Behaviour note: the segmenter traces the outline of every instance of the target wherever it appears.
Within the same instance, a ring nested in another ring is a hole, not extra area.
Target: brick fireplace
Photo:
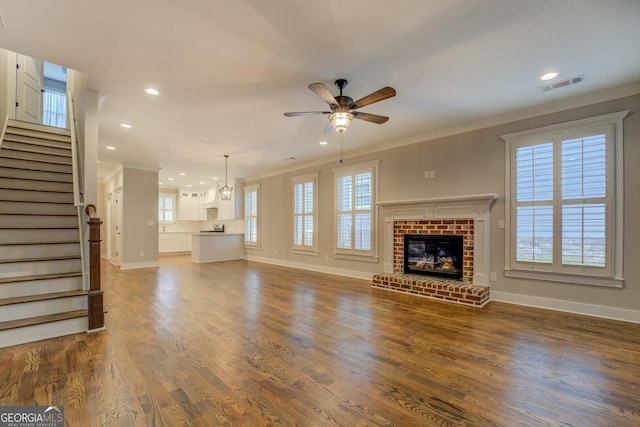
[[[379,202],[385,222],[384,233],[384,273],[374,275],[371,287],[480,307],[489,302],[489,292],[490,248],[489,244],[490,228],[490,209],[497,198],[496,194],[488,194],[448,198]],[[462,280],[457,280],[411,274],[404,274],[404,234],[422,234],[463,235],[463,247]]]

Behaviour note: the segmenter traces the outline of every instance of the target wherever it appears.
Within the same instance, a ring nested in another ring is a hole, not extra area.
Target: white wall
[[[122,268],[134,268],[158,265],[158,199],[159,195],[158,186],[158,172],[142,170],[123,168],[123,235]]]
[[[638,95],[518,121],[346,159],[345,166],[379,159],[379,201],[445,197],[475,194],[495,193],[500,196],[492,210],[491,243],[491,270],[497,273],[497,281],[491,284],[492,292],[501,299],[513,302],[579,311],[611,317],[640,321],[640,264],[636,260],[640,242],[640,194],[637,188],[640,178],[640,115],[640,95]],[[504,230],[497,228],[497,220],[505,218],[505,145],[501,135],[623,110],[632,110],[624,121],[625,197],[624,289],[617,289],[508,278],[504,277]],[[270,262],[356,276],[366,276],[383,271],[382,258],[376,263],[347,261],[333,258],[333,169],[338,166],[337,161],[319,166],[246,181],[246,185],[261,184],[261,249],[247,251],[249,258]],[[290,177],[319,171],[319,256],[298,255],[291,252],[292,209]],[[424,170],[435,170],[435,179],[424,180]],[[379,220],[378,248],[382,255],[382,228]]]

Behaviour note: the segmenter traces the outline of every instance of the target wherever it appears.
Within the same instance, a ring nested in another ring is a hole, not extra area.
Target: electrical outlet
[[[500,229],[504,229],[505,227],[505,220],[503,219],[499,219],[498,222],[498,228]]]
[[[435,170],[431,170],[430,172],[429,170],[429,178],[435,178]]]
[[[144,252],[141,251],[139,254],[140,257],[144,257]]]
[[[429,171],[425,171],[424,173],[424,177],[425,179],[429,179]]]
[[[492,282],[496,282],[497,278],[496,274],[495,272],[491,272],[490,275],[490,281]]]

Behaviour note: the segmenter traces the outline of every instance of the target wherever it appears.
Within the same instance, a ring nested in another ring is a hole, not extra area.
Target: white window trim
[[[509,134],[501,136],[506,143],[505,148],[506,170],[505,189],[505,276],[510,277],[595,286],[622,288],[624,282],[623,274],[624,212],[624,187],[623,148],[624,144],[623,131],[623,120],[628,114],[629,110],[595,117]],[[516,143],[522,140],[555,133],[569,131],[587,127],[611,125],[612,129],[612,140],[609,148],[613,153],[610,166],[613,170],[610,176],[614,179],[612,192],[614,199],[612,206],[611,224],[612,230],[609,236],[611,240],[610,247],[611,254],[610,261],[611,270],[609,276],[594,276],[583,274],[575,274],[529,270],[515,267],[513,262],[514,252],[512,237],[513,233],[512,208],[512,151]]]
[[[254,249],[260,249],[260,230],[261,232],[260,219],[261,216],[260,211],[260,184],[243,187],[245,206],[246,204],[246,195],[251,192],[256,191],[256,230],[257,228],[256,237],[256,242],[247,241],[246,219],[247,217],[245,212],[245,235],[243,240],[244,242],[244,247]]]
[[[177,205],[177,194],[173,193],[168,193],[160,192],[159,195],[159,199],[161,198],[165,198],[169,197],[172,198],[172,215],[174,219],[175,220],[169,221],[159,221],[160,224],[173,224],[177,222],[176,220],[178,212]],[[164,214],[163,217],[164,219]]]
[[[345,167],[345,166],[333,169],[334,176],[333,180],[334,192],[334,227],[333,231],[334,241],[334,258],[354,261],[375,262],[379,262],[378,249],[378,207],[377,203],[378,197],[378,167],[380,162],[377,160]],[[353,249],[349,250],[339,249],[337,246],[337,221],[338,203],[337,178],[347,175],[353,175],[359,172],[369,172],[370,170],[373,174],[372,185],[372,231],[372,239],[371,243],[372,247],[372,251],[362,251]]]
[[[292,186],[292,210],[292,252],[298,254],[318,256],[318,172],[291,178]],[[295,218],[296,214],[295,209],[295,186],[298,184],[303,184],[309,182],[313,182],[313,212],[311,216],[313,219],[312,246],[298,245],[295,244]]]

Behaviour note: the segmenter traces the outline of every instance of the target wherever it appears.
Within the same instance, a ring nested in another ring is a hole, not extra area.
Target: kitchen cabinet
[[[180,199],[178,209],[178,220],[183,221],[202,221],[207,219],[206,210],[202,205],[202,201],[205,195],[205,192],[191,191],[180,191]]]
[[[160,232],[158,239],[159,245],[158,247],[159,253],[186,252],[190,252],[192,247],[192,241],[191,237],[193,233],[189,232],[165,232],[167,233]]]
[[[226,261],[231,260],[244,259],[245,256],[243,248],[243,234],[231,233],[194,233],[192,236],[193,241],[192,248],[192,262],[200,263]]]

